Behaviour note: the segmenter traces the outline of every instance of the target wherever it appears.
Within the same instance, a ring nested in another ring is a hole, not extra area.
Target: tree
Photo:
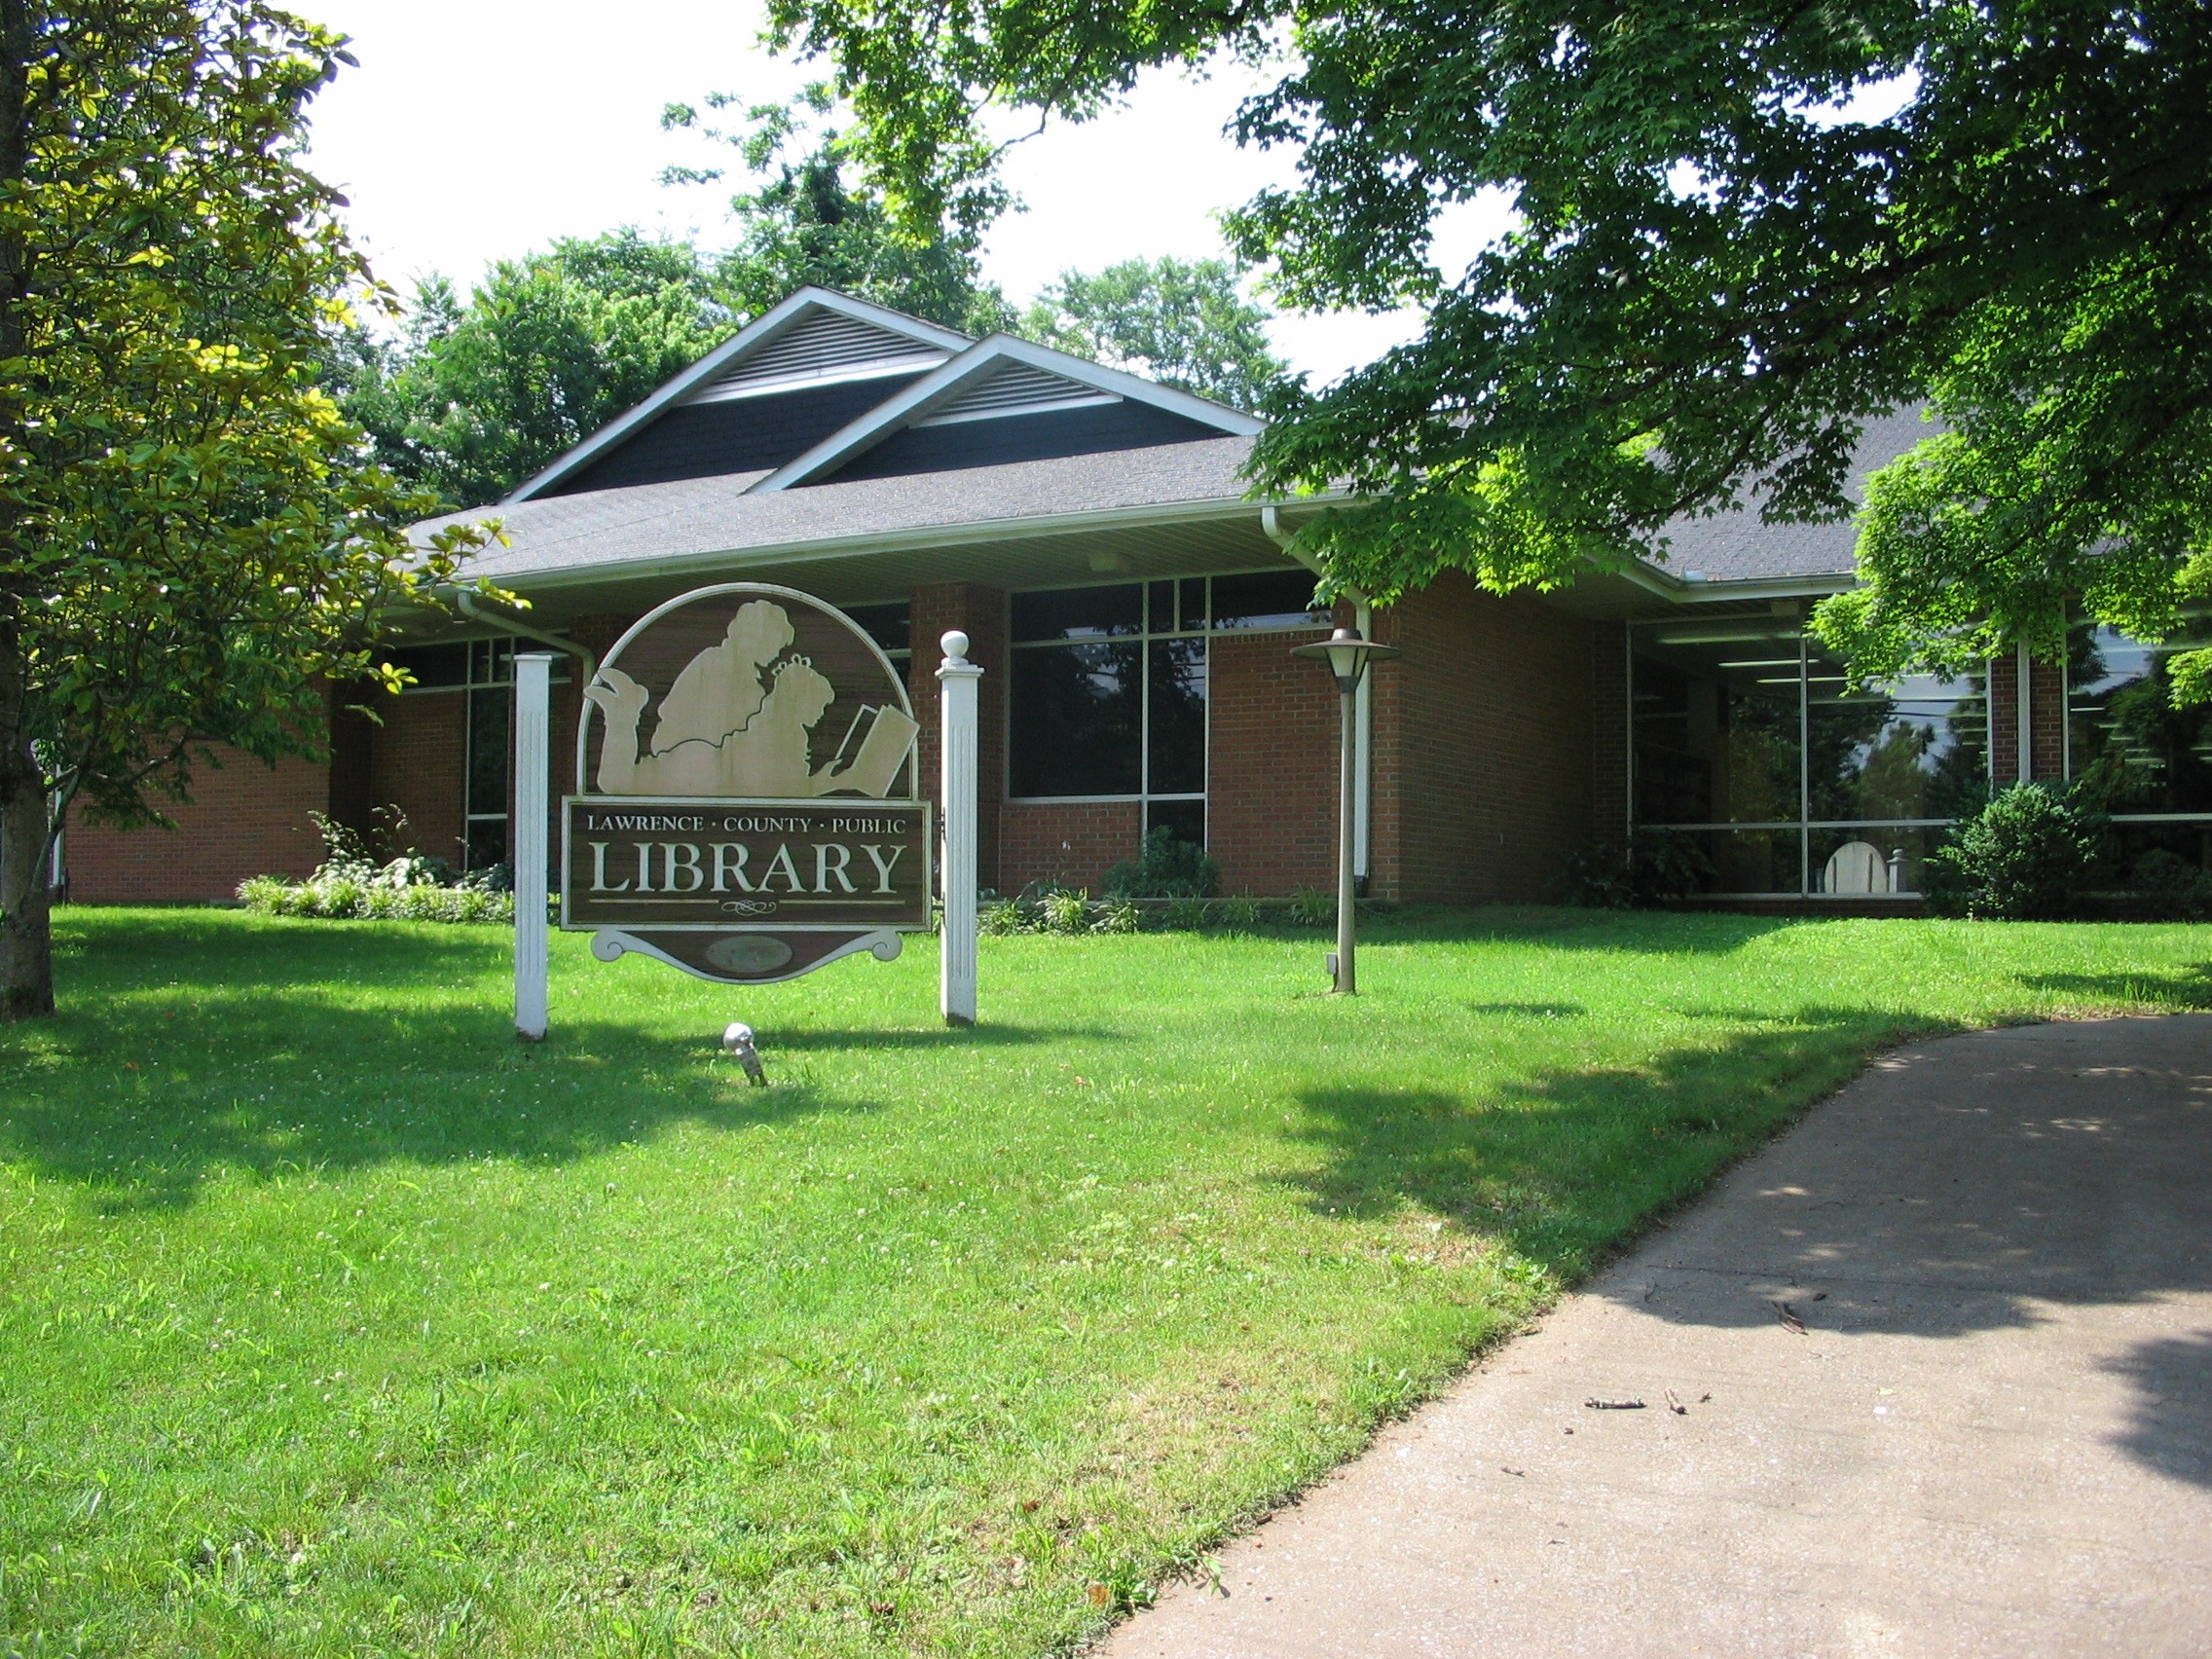
[[[995,0],[950,9],[904,0],[771,0],[771,27],[784,47],[830,55],[858,121],[848,142],[897,211],[920,217],[987,197],[1000,153],[982,112],[994,100],[1084,120],[1126,92],[1141,69],[1291,51],[1288,72],[1238,111],[1238,140],[1296,149],[1302,177],[1231,214],[1233,243],[1286,303],[1312,308],[1425,306],[1424,335],[1324,391],[1289,395],[1256,455],[1255,480],[1273,491],[1348,484],[1378,504],[1328,516],[1308,535],[1336,577],[1388,597],[1458,566],[1492,588],[1550,587],[1662,546],[1671,518],[1753,500],[1767,519],[1841,517],[1852,445],[1866,416],[1929,396],[1952,430],[1878,486],[1865,535],[1866,591],[1823,611],[1822,627],[1869,670],[1956,664],[2009,637],[2051,649],[2065,603],[2152,634],[2204,585],[2212,424],[2212,17],[2198,1],[1863,0],[1856,6],[1512,3],[1470,12],[1433,0],[1384,0],[1357,9],[1171,0],[1143,9]],[[1491,192],[1511,203],[1515,226],[1457,273],[1431,257],[1437,214]],[[2207,689],[2202,659],[2176,673],[2175,685]]]
[[[811,134],[798,109],[769,105],[748,110],[748,125],[735,135],[705,128],[706,136],[735,144],[758,183],[730,202],[735,242],[719,256],[685,241],[649,239],[633,229],[557,241],[548,250],[495,264],[463,303],[451,281],[434,276],[422,283],[398,333],[355,327],[333,338],[327,381],[348,416],[369,431],[375,458],[397,475],[436,491],[448,507],[494,503],[800,285],[822,284],[960,328],[982,331],[1010,325],[1013,314],[997,289],[979,281],[972,239],[941,229],[916,240],[901,234],[876,199],[847,187],[835,133]],[[672,130],[699,128],[697,109],[676,104],[663,117]],[[719,180],[718,168],[669,168],[671,183]]]
[[[433,490],[450,506],[478,506],[497,500],[719,343],[738,326],[712,264],[688,243],[654,240],[625,229],[600,238],[557,240],[550,250],[496,264],[463,305],[448,280],[434,276],[422,283],[398,338],[355,328],[333,345],[332,386],[347,415],[369,432],[377,459],[396,474]]]
[[[1285,379],[1286,367],[1272,351],[1266,336],[1267,313],[1239,295],[1232,267],[1220,260],[1181,261],[1165,256],[1155,262],[1132,258],[1089,276],[1071,271],[1047,287],[1023,319],[1022,331],[1040,342],[1076,354],[1150,376],[1165,384],[1243,409],[1253,409]]]
[[[735,148],[756,184],[729,201],[738,236],[717,270],[718,291],[744,314],[758,314],[803,284],[818,284],[974,334],[1012,327],[1014,315],[997,287],[981,280],[977,253],[983,221],[970,215],[934,216],[927,223],[895,219],[880,196],[847,180],[845,144],[836,130],[819,125],[833,105],[827,90],[817,85],[788,105],[752,105],[736,131],[706,126],[696,106],[671,103],[663,113],[665,130],[692,130]],[[674,166],[663,172],[666,183],[702,183],[722,179],[721,169]],[[736,107],[735,97],[718,92],[705,100],[710,111]]]
[[[374,672],[370,643],[388,609],[451,575],[473,535],[446,536],[424,553],[410,547],[404,527],[429,504],[359,460],[357,434],[313,383],[321,332],[366,276],[330,214],[334,197],[299,165],[301,112],[342,59],[341,38],[253,0],[0,0],[0,1019],[45,1015],[54,1006],[46,866],[61,816],[73,805],[117,824],[161,822],[160,801],[184,798],[210,744],[224,742],[265,758],[322,747],[325,684]]]

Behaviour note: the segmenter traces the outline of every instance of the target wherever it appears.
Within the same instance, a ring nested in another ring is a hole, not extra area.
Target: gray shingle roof
[[[1705,518],[1679,518],[1666,528],[1670,545],[1664,569],[1677,576],[1697,571],[1712,582],[1797,576],[1844,575],[1852,572],[1857,533],[1854,522],[1762,524],[1754,506]],[[1862,500],[1864,477],[1941,428],[1922,420],[1918,409],[1907,409],[1867,422],[1854,459],[1848,492],[1855,502]]]
[[[1247,488],[1239,473],[1254,440],[1235,436],[1129,450],[914,475],[829,483],[764,494],[746,494],[765,473],[753,472],[545,498],[447,515],[416,526],[418,539],[447,524],[498,519],[511,545],[490,549],[469,563],[468,573],[504,581],[558,571],[603,569],[612,576],[627,563],[764,549],[1043,518],[1239,500]]]

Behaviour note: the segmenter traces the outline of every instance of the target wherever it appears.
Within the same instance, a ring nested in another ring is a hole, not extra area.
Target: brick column
[[[977,584],[934,584],[917,589],[911,601],[908,690],[919,726],[920,775],[924,791],[935,800],[940,765],[937,669],[942,656],[939,642],[943,632],[957,628],[970,636],[969,660],[985,670],[979,684],[978,806],[978,881],[984,889],[1000,887],[1000,824],[1006,793],[1006,729],[1009,614],[1005,592]]]
[[[2028,777],[2034,780],[2056,780],[2064,776],[2065,706],[2064,667],[2059,663],[2036,658],[2031,663],[2029,682],[2029,730],[2031,756]],[[1990,659],[1988,680],[1991,719],[1991,779],[2001,789],[2019,778],[2016,654],[2009,653]]]
[[[1626,624],[1600,623],[1592,628],[1593,696],[1592,722],[1592,810],[1594,838],[1615,844],[1625,838],[1629,819],[1628,682],[1628,632]]]

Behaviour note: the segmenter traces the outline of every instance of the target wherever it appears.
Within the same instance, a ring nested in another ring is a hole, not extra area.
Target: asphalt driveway
[[[2024,1027],[1936,1041],[1890,1055],[1610,1271],[1308,1498],[1220,1553],[1219,1586],[1181,1586],[1104,1644],[1112,1659],[1297,1659],[1320,1655],[2212,1654],[2212,1014]]]

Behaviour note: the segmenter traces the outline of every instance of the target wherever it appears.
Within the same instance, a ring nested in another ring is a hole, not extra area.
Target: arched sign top
[[[910,767],[917,728],[903,681],[877,644],[844,612],[795,590],[765,583],[730,583],[694,590],[648,612],[621,637],[583,694],[588,702],[577,731],[577,793],[600,795],[786,800],[915,795]]]

